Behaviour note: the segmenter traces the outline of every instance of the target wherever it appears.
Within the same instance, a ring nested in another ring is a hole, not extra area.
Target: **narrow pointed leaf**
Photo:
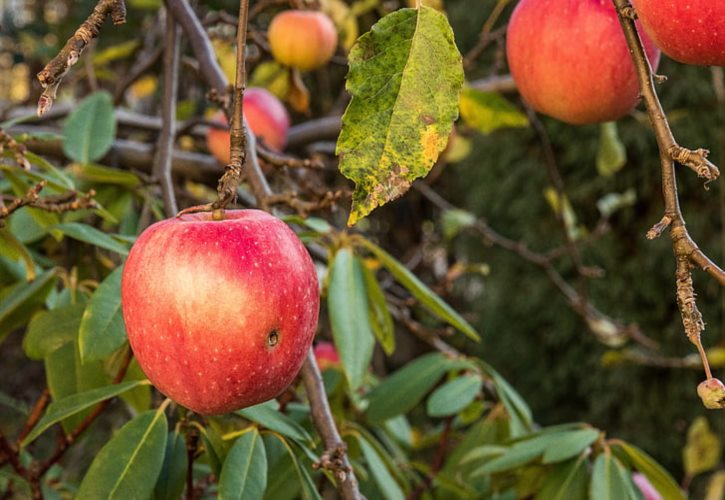
[[[257,430],[253,429],[239,437],[229,452],[224,463],[219,481],[219,500],[240,500],[245,499],[254,500],[262,497],[266,488],[267,478],[267,461],[264,444]]]
[[[599,174],[608,178],[623,168],[627,161],[626,150],[620,139],[616,122],[605,122],[600,125],[600,133],[599,148],[597,153],[596,162],[597,170]]]
[[[427,411],[430,416],[435,417],[442,417],[456,414],[473,401],[480,392],[481,384],[481,380],[479,376],[473,375],[465,375],[456,378],[446,383],[434,391],[429,398],[427,402]]]
[[[665,498],[669,500],[683,500],[686,498],[676,482],[667,471],[650,456],[642,450],[633,445],[623,442],[619,442],[611,448],[621,460],[645,475],[655,489]]]
[[[564,500],[586,498],[588,490],[588,482],[587,463],[586,459],[582,457],[557,464],[551,472],[545,478],[540,490],[536,495],[535,500]]]
[[[151,495],[162,468],[166,448],[167,430],[167,420],[163,410],[144,412],[122,427],[95,457],[80,486],[77,497],[89,500],[119,500],[131,498],[147,498]]]
[[[79,349],[82,362],[101,360],[109,356],[126,342],[127,338],[121,307],[121,280],[123,268],[121,265],[109,275],[94,292],[84,311],[79,330]]]
[[[332,263],[327,302],[334,341],[337,347],[350,388],[354,390],[361,386],[372,356],[375,341],[370,323],[367,294],[362,265],[360,261],[349,248],[342,248],[336,253]]]
[[[419,9],[401,9],[386,16],[376,23],[369,32],[360,37],[350,53],[349,60],[350,67],[346,87],[353,97],[343,117],[342,130],[337,143],[337,153],[340,157],[340,171],[356,184],[348,225],[352,225],[378,207],[400,196],[407,191],[413,180],[426,175],[445,146],[453,124],[458,114],[458,95],[463,82],[461,57],[455,45],[452,29],[443,14],[426,6]]]
[[[372,253],[400,284],[404,287],[432,313],[458,330],[473,340],[479,341],[480,337],[473,327],[449,305],[431,290],[401,263],[381,248],[365,238],[360,238],[356,240]]]
[[[464,359],[451,359],[439,353],[434,353],[425,355],[406,365],[387,378],[366,396],[369,403],[367,415],[370,420],[376,422],[384,421],[405,413],[414,408],[433,387],[444,373],[450,370],[457,369],[472,368],[472,363]]]
[[[188,465],[188,460],[185,440],[183,435],[176,431],[173,431],[168,434],[166,448],[163,465],[154,489],[154,500],[179,500],[184,489]]]
[[[376,450],[364,437],[358,435],[358,440],[362,452],[364,456],[374,480],[386,500],[404,500],[405,496],[400,486],[395,480]]]
[[[128,255],[129,250],[127,245],[122,243],[105,233],[89,225],[76,222],[67,222],[69,223],[57,224],[52,228],[60,231],[67,236],[77,240],[85,242],[111,251],[123,256]]]
[[[55,272],[51,270],[40,275],[30,282],[19,284],[10,296],[0,302],[0,323],[21,307],[26,302],[32,300],[37,293],[41,293],[46,290],[50,290],[45,287],[55,280]],[[0,339],[4,335],[0,332]]]
[[[393,320],[388,308],[384,293],[373,271],[363,265],[363,271],[368,300],[370,324],[373,332],[376,338],[387,355],[391,355],[395,349],[395,341]]]
[[[582,429],[568,432],[560,433],[561,437],[554,446],[550,446],[545,452],[542,461],[544,464],[560,462],[579,455],[598,438],[600,432],[596,429]]]
[[[27,356],[32,359],[42,359],[67,343],[72,341],[77,337],[85,304],[73,304],[48,311],[41,312],[35,315],[31,321],[23,341],[23,348]]]
[[[44,415],[31,432],[23,441],[22,445],[26,446],[34,440],[46,430],[55,424],[92,406],[105,400],[119,395],[136,387],[150,384],[147,380],[138,381],[124,382],[79,393],[68,396],[53,402],[49,405]]]
[[[237,414],[249,420],[257,423],[269,429],[279,433],[287,437],[300,441],[311,441],[311,436],[306,430],[288,416],[276,410],[275,402],[270,403],[264,403],[237,411]]]
[[[116,132],[116,121],[111,96],[106,92],[98,92],[89,96],[79,103],[66,120],[63,129],[63,150],[68,157],[79,163],[88,163],[99,159],[104,156],[111,146]]]

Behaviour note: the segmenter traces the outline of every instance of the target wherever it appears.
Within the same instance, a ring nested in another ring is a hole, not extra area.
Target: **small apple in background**
[[[612,1],[596,0],[520,0],[513,12],[507,30],[507,56],[510,69],[522,98],[537,111],[572,124],[584,124],[616,120],[626,115],[634,108],[639,98],[639,87],[633,63]],[[642,38],[649,61],[655,69],[659,59],[659,51],[644,33]]]
[[[251,130],[265,145],[274,150],[283,151],[287,141],[287,135],[290,125],[290,117],[280,100],[264,88],[250,87],[244,91],[243,105],[244,115]],[[210,128],[206,136],[208,150],[223,164],[228,164],[230,157],[230,134],[228,130]],[[220,123],[227,124],[227,120],[223,112],[219,112],[214,119]]]
[[[699,65],[725,66],[725,0],[632,0],[636,12],[645,32],[649,35],[657,46],[670,58],[683,63]]]
[[[310,71],[318,68],[326,64],[334,54],[338,40],[338,33],[331,19],[323,13],[316,11],[288,10],[280,13],[274,17],[268,28],[268,38],[272,54],[277,61],[285,65],[304,71]]]
[[[324,371],[331,368],[339,367],[341,362],[339,354],[333,343],[326,341],[320,341],[314,346],[313,351],[318,365],[321,371]]]
[[[124,267],[121,290],[123,315],[131,347],[143,371],[160,391],[183,406],[201,414],[221,414],[272,399],[284,390],[295,378],[311,346],[318,320],[319,292],[315,267],[306,249],[291,229],[279,219],[259,210],[226,211],[223,220],[216,222],[208,212],[184,215],[156,223],[142,233],[132,248]]]

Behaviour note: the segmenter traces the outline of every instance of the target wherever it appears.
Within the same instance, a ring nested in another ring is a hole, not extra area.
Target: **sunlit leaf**
[[[418,9],[401,9],[389,14],[376,23],[369,32],[360,37],[349,54],[350,69],[347,78],[347,87],[352,99],[343,117],[343,126],[337,145],[337,153],[340,157],[340,171],[356,184],[348,225],[352,225],[378,207],[404,194],[415,179],[426,175],[446,145],[453,123],[458,113],[458,94],[463,82],[461,57],[455,45],[452,31],[445,16],[431,8],[425,7]]]
[[[129,252],[128,246],[122,243],[105,233],[93,227],[86,224],[75,222],[69,222],[54,226],[54,228],[60,231],[67,236],[114,252],[124,256]]]
[[[462,91],[460,98],[460,109],[461,117],[467,125],[483,133],[488,134],[501,128],[512,127],[526,127],[529,123],[528,118],[515,106],[502,96],[494,92],[486,92],[468,87]]]
[[[363,265],[362,267],[367,294],[370,323],[373,333],[386,354],[391,355],[395,349],[395,336],[393,320],[388,308],[388,305],[383,291],[373,271]]]
[[[374,447],[362,436],[358,436],[358,440],[361,449],[371,473],[383,496],[387,500],[403,500],[406,498],[402,490],[391,474],[386,465]]]
[[[646,476],[652,485],[662,496],[668,500],[684,500],[685,497],[678,485],[666,470],[644,451],[631,444],[619,441],[612,448],[619,458],[633,467]]]
[[[715,468],[720,461],[722,453],[722,443],[717,434],[712,431],[706,418],[701,416],[695,419],[688,429],[687,438],[687,442],[683,450],[683,463],[686,474],[691,477]]]
[[[236,413],[245,418],[290,438],[301,441],[310,441],[311,437],[306,430],[288,416],[276,410],[277,402],[267,402],[237,411]]]

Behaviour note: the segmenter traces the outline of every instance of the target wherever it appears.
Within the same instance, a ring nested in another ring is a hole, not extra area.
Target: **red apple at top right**
[[[666,55],[675,60],[684,63],[698,65],[725,66],[725,0],[632,0],[639,19],[646,32]]]

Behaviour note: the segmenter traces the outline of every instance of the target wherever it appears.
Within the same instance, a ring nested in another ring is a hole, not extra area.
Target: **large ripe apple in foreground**
[[[290,125],[290,117],[281,101],[264,88],[251,87],[245,90],[243,100],[243,113],[251,130],[265,145],[274,150],[282,151],[287,143],[287,136]],[[230,160],[230,134],[229,130],[210,128],[206,136],[208,150],[225,166]],[[227,126],[228,122],[222,111],[213,119]]]
[[[268,38],[272,54],[279,63],[305,71],[309,71],[319,68],[328,62],[334,54],[338,40],[338,34],[333,22],[326,14],[316,11],[288,10],[280,13],[274,17],[268,28]]]
[[[700,65],[725,66],[725,1],[721,0],[633,0],[634,7],[644,29],[662,51],[674,60],[685,63]]]
[[[612,0],[521,0],[514,10],[507,30],[507,56],[510,69],[521,95],[535,110],[573,124],[584,124],[615,120],[628,114],[638,102],[639,88],[633,63]],[[645,49],[651,64],[656,68],[659,58],[659,51],[647,36],[642,35]]]
[[[131,347],[146,375],[161,392],[191,410],[204,414],[220,414],[269,400],[284,390],[296,376],[311,346],[318,319],[319,293],[315,267],[306,249],[291,229],[279,219],[257,210],[225,211],[225,220],[213,221],[210,213],[189,214],[156,223],[143,232],[132,248],[125,265],[122,280],[122,301],[123,315]]]

